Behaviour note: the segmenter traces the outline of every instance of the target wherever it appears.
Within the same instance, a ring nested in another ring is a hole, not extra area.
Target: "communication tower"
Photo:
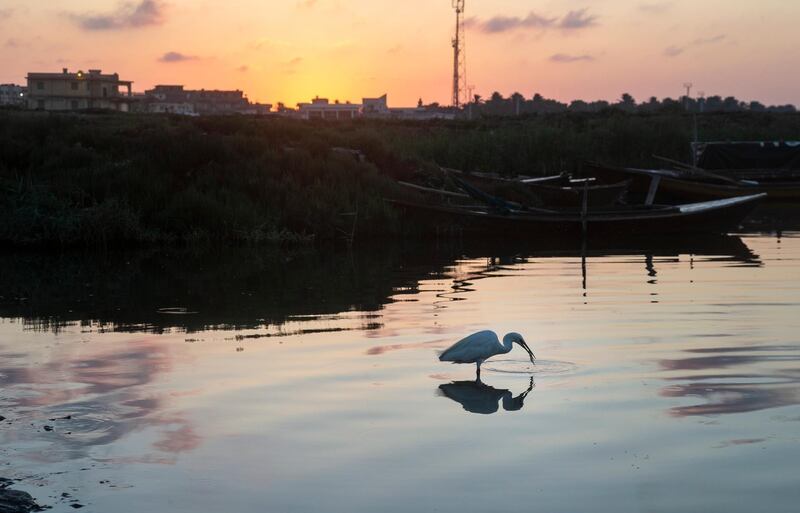
[[[453,83],[452,100],[453,106],[457,108],[461,106],[467,83],[466,72],[465,31],[465,0],[451,0],[456,13],[456,29],[455,36],[452,41],[454,52]]]

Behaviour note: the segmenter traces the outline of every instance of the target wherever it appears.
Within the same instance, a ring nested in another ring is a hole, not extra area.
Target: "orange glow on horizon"
[[[411,0],[400,3],[377,0],[237,0],[224,5],[186,0],[86,0],[79,3],[67,0],[34,3],[24,0],[5,0],[0,11],[0,82],[21,83],[29,71],[100,68],[132,81],[139,92],[158,84],[184,84],[187,88],[242,89],[252,100],[292,106],[317,96],[354,102],[388,93],[390,106],[413,106],[418,101],[448,103],[450,92],[454,16],[449,1]],[[796,51],[795,20],[800,19],[800,4],[783,0],[764,0],[756,5],[742,0],[708,0],[699,5],[694,3],[623,0],[577,3],[572,0],[499,0],[491,2],[476,0],[467,2],[467,40],[468,82],[484,98],[496,90],[507,96],[516,91],[530,98],[535,92],[564,101],[580,98],[614,100],[627,91],[637,99],[681,95],[683,82],[693,81],[697,91],[777,104],[800,103],[800,54]]]

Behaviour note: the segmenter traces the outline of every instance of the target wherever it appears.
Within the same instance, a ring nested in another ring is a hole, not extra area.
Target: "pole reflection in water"
[[[515,397],[509,389],[498,389],[484,383],[479,378],[474,381],[458,381],[440,385],[437,390],[441,395],[461,404],[465,411],[477,414],[493,414],[499,412],[499,401],[505,411],[518,411],[523,408],[525,399],[534,387],[534,378],[531,376],[528,388],[522,393]]]

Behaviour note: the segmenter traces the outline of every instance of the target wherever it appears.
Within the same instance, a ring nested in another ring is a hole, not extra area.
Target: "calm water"
[[[759,235],[713,239],[668,250],[627,248],[589,253],[511,248],[410,248],[327,257],[306,254],[266,255],[254,250],[219,253],[139,253],[104,257],[0,255],[0,393],[2,476],[23,479],[18,485],[58,511],[72,511],[70,500],[78,500],[86,512],[533,512],[796,512],[800,501],[800,237]],[[486,365],[481,384],[474,381],[474,367],[440,364],[436,353],[469,332],[485,328],[523,333],[540,360],[532,370],[521,349]]]

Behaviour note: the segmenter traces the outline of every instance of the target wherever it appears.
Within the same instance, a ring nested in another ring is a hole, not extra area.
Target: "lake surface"
[[[666,249],[631,246],[600,251],[531,248],[409,247],[336,254],[271,254],[253,250],[206,252],[145,252],[104,256],[0,254],[0,394],[2,477],[22,479],[16,486],[59,511],[71,511],[75,500],[88,512],[545,512],[796,512],[800,503],[800,238],[791,234],[711,238]],[[475,382],[475,366],[440,364],[436,354],[466,334],[483,329],[522,332],[539,359],[533,368],[520,348],[485,365],[481,383]]]

